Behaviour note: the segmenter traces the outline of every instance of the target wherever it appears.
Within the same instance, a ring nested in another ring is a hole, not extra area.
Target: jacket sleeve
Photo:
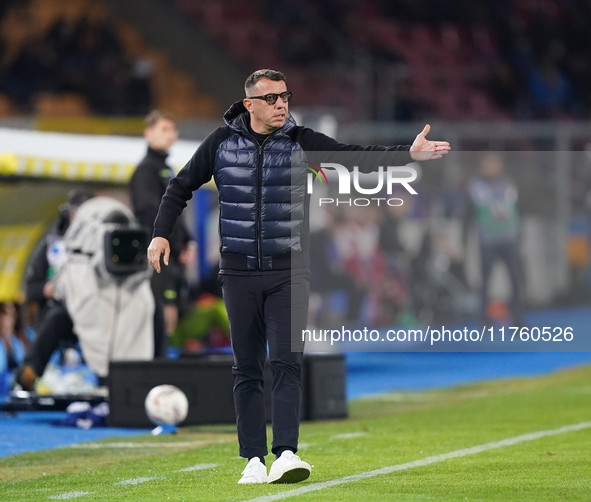
[[[161,202],[154,225],[153,237],[162,237],[168,239],[180,214],[192,197],[192,193],[204,184],[210,181],[213,175],[216,153],[220,143],[231,133],[225,126],[217,129],[208,136],[198,148],[190,160],[181,170],[177,176],[171,179]]]
[[[152,230],[159,208],[161,190],[160,186],[161,182],[157,172],[149,169],[140,164],[131,179],[129,185],[130,196],[134,213],[139,223],[147,229]]]
[[[324,134],[305,127],[297,127],[295,130],[295,139],[305,151],[314,152],[332,152],[331,161],[340,163],[351,169],[355,165],[359,165],[359,172],[371,172],[375,169],[360,161],[366,153],[373,152],[372,157],[372,161],[378,161],[383,158],[383,162],[392,165],[405,165],[414,161],[409,152],[411,145],[404,145],[386,146],[378,145],[362,146],[358,145],[341,143],[330,137]]]

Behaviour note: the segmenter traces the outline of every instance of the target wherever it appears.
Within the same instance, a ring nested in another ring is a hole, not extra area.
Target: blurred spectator
[[[23,346],[27,349],[36,337],[36,333],[32,326],[31,310],[27,308],[27,305],[16,303],[14,303],[15,315],[15,320],[14,333],[21,342]]]
[[[151,236],[161,200],[174,173],[166,161],[170,149],[178,137],[178,133],[176,119],[167,113],[154,110],[145,119],[146,127],[143,134],[148,144],[147,154],[138,165],[129,183],[129,188],[133,210],[138,221]],[[169,266],[162,269],[161,273],[152,275],[152,288],[156,302],[157,329],[155,346],[157,357],[165,354],[166,338],[163,331],[169,336],[175,331],[179,317],[179,312],[187,295],[187,282],[183,267],[195,260],[195,243],[183,222],[179,219],[169,239],[171,248]],[[163,315],[165,328],[162,328],[163,322],[159,319]]]
[[[569,110],[572,100],[572,85],[567,77],[557,67],[553,62],[547,59],[541,66],[530,73],[528,81],[528,88],[537,110],[537,115],[542,118],[549,117],[557,117],[560,112]]]
[[[25,354],[25,347],[23,343],[16,334],[17,311],[15,305],[11,303],[0,303],[0,373],[13,370],[23,361]]]
[[[381,219],[379,223],[379,246],[385,257],[386,263],[384,289],[386,296],[390,300],[386,306],[385,312],[391,314],[391,319],[388,319],[386,314],[382,315],[384,324],[395,321],[407,323],[415,319],[411,292],[411,278],[408,273],[409,265],[409,258],[400,238],[400,223],[412,210],[412,201],[408,194],[396,191],[394,195],[402,201],[402,205],[394,206],[387,205],[380,211]]]
[[[67,202],[59,207],[59,215],[34,250],[26,271],[26,294],[28,302],[35,304],[36,308],[36,317],[34,325],[40,324],[48,308],[52,305],[54,296],[54,286],[51,280],[56,270],[66,258],[66,251],[63,237],[79,206],[94,196],[93,192],[83,189],[74,189],[67,195]]]
[[[40,40],[31,40],[26,43],[17,56],[8,66],[4,72],[3,78],[0,82],[0,91],[5,93],[14,100],[16,104],[24,110],[29,112],[33,111],[33,99],[36,93],[43,89],[44,84],[48,79],[48,69],[46,65],[45,52],[46,48]]]
[[[34,391],[35,383],[38,377],[42,375],[54,351],[59,348],[74,347],[78,342],[78,338],[75,333],[71,318],[63,302],[52,302],[52,306],[48,309],[38,330],[37,337],[27,350],[26,354],[22,363],[17,369],[15,374],[17,382],[21,385],[24,390]]]
[[[334,237],[338,259],[343,265],[345,272],[354,279],[357,286],[357,290],[361,289],[366,292],[361,313],[359,320],[368,325],[383,325],[393,323],[403,304],[406,304],[406,288],[404,275],[395,261],[388,260],[388,255],[380,246],[381,233],[380,228],[380,211],[378,207],[364,207],[344,208],[344,221],[335,231]]]
[[[38,329],[38,335],[28,349],[23,363],[16,372],[16,378],[19,384],[26,390],[32,390],[36,380],[43,372],[53,352],[60,346],[73,346],[79,341],[73,330],[73,323],[63,303],[55,299],[55,285],[53,281],[56,271],[67,261],[67,253],[64,236],[79,207],[88,200],[94,197],[94,193],[83,189],[74,189],[68,195],[67,202],[61,206],[59,216],[42,239],[34,251],[26,273],[26,289],[28,301],[37,305],[37,314],[34,326]]]
[[[463,243],[466,250],[471,223],[476,222],[481,260],[481,311],[482,319],[485,324],[490,324],[487,314],[489,298],[488,290],[493,265],[498,260],[503,261],[509,274],[512,289],[511,308],[515,325],[522,325],[522,312],[521,297],[524,287],[522,262],[519,251],[520,223],[517,201],[518,193],[515,183],[505,175],[503,161],[498,153],[489,153],[483,157],[480,163],[480,174],[471,181],[468,187],[469,197],[464,220]]]
[[[130,71],[129,92],[129,114],[141,116],[149,112],[152,99],[151,80],[154,70],[152,62],[146,58],[137,58],[132,62]]]
[[[345,271],[343,262],[339,259],[337,246],[335,240],[335,234],[341,223],[339,212],[334,216],[326,209],[323,214],[325,219],[323,228],[319,228],[310,232],[310,254],[313,258],[311,262],[311,288],[314,298],[320,299],[311,311],[312,315],[316,317],[311,322],[321,325],[331,324],[335,317],[343,316],[339,319],[355,323],[359,321],[361,308],[365,294],[365,287]],[[339,299],[344,296],[345,305],[339,308]]]

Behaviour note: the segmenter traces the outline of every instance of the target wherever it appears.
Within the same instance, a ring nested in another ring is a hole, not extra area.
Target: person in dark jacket
[[[169,150],[178,138],[177,122],[172,115],[158,110],[154,110],[146,117],[144,135],[148,143],[148,149],[146,155],[138,165],[129,183],[129,188],[132,206],[135,216],[141,225],[151,234],[161,200],[170,180],[174,176],[174,172],[166,162]],[[152,277],[152,287],[156,301],[155,338],[155,357],[165,355],[167,337],[174,333],[178,320],[181,301],[187,290],[186,280],[183,267],[195,258],[195,245],[184,223],[179,220],[172,230],[169,241],[171,248],[171,263],[164,273]]]
[[[149,263],[160,273],[162,254],[164,266],[170,263],[171,247],[168,240],[176,221],[193,192],[213,177],[218,188],[220,204],[220,281],[229,318],[234,359],[234,400],[241,457],[250,459],[238,483],[276,483],[301,481],[309,477],[312,468],[296,455],[298,442],[302,390],[301,375],[303,345],[301,335],[306,326],[309,294],[309,255],[308,198],[305,187],[293,182],[292,177],[305,169],[292,169],[292,161],[304,158],[304,151],[360,152],[373,151],[398,152],[401,163],[440,158],[449,150],[449,143],[426,141],[427,125],[412,145],[390,147],[345,145],[325,135],[297,125],[287,110],[292,94],[287,88],[285,75],[275,70],[258,70],[245,81],[246,98],[233,104],[224,117],[226,125],[215,130],[203,142],[188,163],[170,183],[160,205],[148,254]],[[276,456],[268,476],[264,461],[267,451],[263,386],[263,368],[268,345],[273,379],[272,402],[273,452]]]
[[[513,324],[523,326],[522,309],[522,297],[524,289],[523,265],[519,249],[521,234],[521,226],[518,203],[518,190],[513,180],[505,174],[503,160],[499,153],[488,153],[481,159],[479,175],[471,180],[468,187],[468,198],[464,214],[463,237],[464,248],[466,249],[471,226],[476,225],[480,251],[481,271],[480,295],[481,299],[481,320],[484,325],[491,325],[492,321],[487,312],[490,280],[494,264],[497,260],[505,262],[511,285],[510,307]]]
[[[39,242],[35,248],[28,263],[25,278],[27,301],[37,304],[37,312],[35,327],[42,324],[43,318],[47,310],[52,304],[54,293],[53,283],[51,281],[56,268],[65,257],[65,247],[63,243],[63,237],[76,211],[81,204],[94,197],[94,193],[85,189],[74,189],[68,193],[67,202],[59,207],[59,215]]]

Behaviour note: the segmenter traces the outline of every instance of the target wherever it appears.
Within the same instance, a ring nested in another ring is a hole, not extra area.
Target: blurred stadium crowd
[[[391,108],[372,118],[402,120],[415,120],[434,116],[446,119],[495,118],[548,118],[583,117],[589,112],[591,67],[587,57],[590,37],[587,27],[591,17],[591,8],[585,0],[454,1],[410,0],[397,2],[375,1],[340,1],[254,2],[247,4],[238,1],[226,0],[213,4],[175,0],[178,6],[239,58],[255,68],[269,61],[284,68],[297,68],[298,81],[293,84],[304,103],[315,106],[341,105],[345,96],[354,94],[354,72],[350,69],[348,77],[338,70],[331,79],[331,64],[341,62],[352,63],[356,55],[374,62],[362,68],[374,70],[366,91],[383,97],[378,80],[388,79],[388,72],[394,72],[393,82],[388,82],[396,96],[384,101],[394,101]],[[324,74],[316,70],[317,65],[329,66]]]
[[[112,19],[105,16],[56,19],[43,34],[25,40],[19,44],[11,44],[12,39],[8,36],[0,41],[0,91],[13,103],[21,113],[34,113],[37,98],[44,94],[71,94],[80,96],[85,100],[91,113],[102,115],[143,115],[149,111],[152,98],[150,87],[151,65],[145,60],[129,58],[115,31]],[[16,22],[11,17],[20,17],[20,21],[25,25],[30,14],[23,2],[3,2],[3,15],[13,3],[14,13],[6,20],[5,25]]]
[[[591,6],[584,0],[452,1],[443,3],[435,0],[408,0],[397,2],[346,0],[255,2],[246,3],[235,0],[204,2],[176,0],[172,2],[181,14],[226,50],[243,67],[282,67],[290,76],[290,84],[302,106],[346,108],[345,118],[362,118],[360,107],[367,104],[367,97],[357,97],[360,77],[374,109],[368,118],[404,121],[436,117],[448,120],[511,118],[585,118],[591,106],[591,64],[587,55],[590,39]],[[34,22],[33,0],[12,0],[3,2],[0,21],[5,17],[0,45],[0,92],[25,112],[35,111],[33,98],[40,93],[73,94],[83,98],[91,113],[113,115],[144,114],[153,105],[154,63],[131,52],[115,27],[116,19],[106,14],[55,19],[21,44],[6,33],[20,21],[23,26]]]

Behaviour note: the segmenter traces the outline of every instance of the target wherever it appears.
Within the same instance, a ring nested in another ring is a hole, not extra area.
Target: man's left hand
[[[413,160],[418,161],[423,161],[440,159],[444,155],[448,153],[451,148],[448,142],[444,141],[431,141],[426,139],[426,136],[430,130],[430,126],[428,123],[424,128],[422,132],[417,135],[410,149],[410,153]]]

